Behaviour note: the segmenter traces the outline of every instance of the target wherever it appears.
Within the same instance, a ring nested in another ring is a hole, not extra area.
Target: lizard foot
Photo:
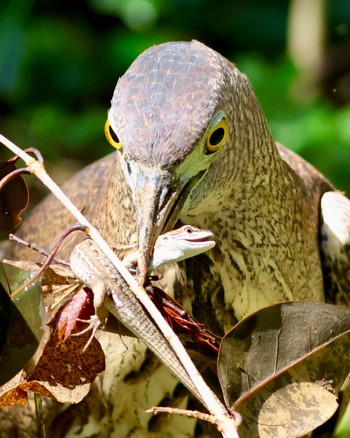
[[[104,324],[99,317],[95,314],[90,317],[90,319],[86,320],[77,318],[77,321],[85,323],[89,324],[88,325],[87,327],[78,332],[71,334],[71,336],[79,336],[88,332],[92,330],[91,336],[90,337],[83,350],[84,351],[87,349],[99,328],[104,325]]]

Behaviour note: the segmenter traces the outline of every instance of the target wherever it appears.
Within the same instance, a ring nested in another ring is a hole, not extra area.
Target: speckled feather
[[[263,306],[285,300],[324,300],[324,295],[348,304],[350,275],[349,271],[350,213],[349,200],[339,195],[323,176],[299,157],[281,146],[276,147],[259,104],[246,77],[225,58],[198,42],[186,43],[171,43],[154,47],[143,53],[118,82],[113,98],[109,118],[123,145],[123,151],[114,153],[80,172],[65,186],[65,190],[101,231],[111,244],[125,244],[144,239],[146,248],[150,240],[147,233],[167,208],[173,216],[166,226],[184,223],[211,230],[215,236],[217,244],[210,252],[181,263],[181,268],[165,273],[161,284],[198,319],[218,334],[224,333],[238,319]],[[116,335],[102,333],[101,339],[107,351],[108,369],[98,381],[94,390],[84,401],[59,416],[67,431],[75,425],[78,429],[76,437],[89,437],[87,422],[96,436],[151,437],[157,431],[161,437],[194,437],[194,420],[157,417],[151,420],[141,412],[146,408],[160,403],[166,395],[167,402],[183,406],[187,403],[169,372],[149,358],[144,347],[136,340],[127,340],[128,350]],[[51,196],[23,224],[21,235],[43,246],[50,246],[55,238],[73,221]],[[208,125],[218,110],[224,111],[229,129],[228,140],[219,151],[211,155],[204,154],[204,140]],[[162,181],[181,193],[173,208],[166,194],[161,200],[147,191],[157,171],[162,172]],[[138,230],[142,216],[147,214],[148,204],[157,201],[143,234]],[[338,205],[345,224],[331,221],[333,205]],[[50,429],[50,437],[65,436],[61,428],[59,433],[55,428]],[[17,249],[7,254],[21,258],[26,251]],[[94,413],[91,409],[97,396],[103,399]],[[345,237],[341,242],[337,236],[339,226]],[[69,255],[72,243],[61,251]],[[191,186],[187,178],[188,173],[195,179]],[[161,223],[157,232],[166,231]]]

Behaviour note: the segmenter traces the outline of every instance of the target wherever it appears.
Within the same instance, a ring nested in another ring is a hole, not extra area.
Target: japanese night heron
[[[208,253],[183,262],[177,271],[164,276],[162,285],[200,321],[217,334],[223,334],[239,319],[264,306],[286,300],[320,301],[326,298],[341,303],[348,303],[349,281],[349,236],[350,212],[349,201],[334,189],[328,181],[310,165],[293,153],[274,142],[259,104],[246,77],[228,60],[197,41],[163,44],[152,48],[140,55],[117,84],[106,124],[107,138],[119,150],[83,170],[65,185],[65,190],[112,244],[137,242],[147,264],[154,244],[159,235],[183,223],[213,231],[217,245]],[[74,436],[87,437],[87,425],[101,438],[114,429],[116,436],[148,437],[155,431],[162,437],[194,436],[195,420],[172,417],[158,421],[143,415],[144,409],[161,402],[164,397],[177,406],[186,406],[186,401],[180,392],[175,392],[176,382],[164,368],[150,359],[145,349],[137,340],[129,339],[123,344],[116,336],[103,333],[101,337],[110,366],[96,388],[81,404],[60,415],[69,426],[63,431],[51,430],[50,436],[61,436],[75,426],[81,430]],[[22,226],[22,236],[43,246],[49,246],[58,234],[72,222],[71,216],[50,196]],[[42,220],[50,214],[50,223],[43,227]],[[71,241],[64,250],[67,255],[75,242]],[[19,258],[24,252],[18,249],[11,254]],[[84,411],[85,417],[74,413]]]

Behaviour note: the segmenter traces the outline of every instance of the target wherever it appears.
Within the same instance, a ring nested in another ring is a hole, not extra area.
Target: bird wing
[[[320,227],[320,241],[322,264],[325,284],[326,300],[341,305],[350,305],[350,200],[341,193],[336,191],[330,191],[323,194],[321,198]]]

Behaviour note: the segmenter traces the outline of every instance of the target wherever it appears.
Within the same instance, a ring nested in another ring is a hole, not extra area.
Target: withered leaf
[[[90,338],[91,332],[86,333],[76,336],[71,336],[64,342],[60,341],[58,335],[57,331],[53,331],[51,338],[46,345],[35,370],[28,380],[25,386],[21,387],[38,393],[44,395],[41,391],[61,402],[77,403],[87,395],[95,379],[105,368],[105,360],[103,351],[98,341],[94,337],[86,349],[85,348]],[[54,327],[56,323],[55,319],[51,325]],[[39,384],[42,389],[39,392]]]
[[[15,387],[15,388],[10,390],[4,394],[0,397],[0,407],[4,407],[13,405],[18,404],[24,404],[28,401],[28,397],[27,392],[22,389],[19,387]]]
[[[21,175],[15,175],[0,191],[0,234],[6,234],[10,232],[19,225],[21,221],[20,214],[28,206],[29,197],[28,190],[25,182]],[[16,169],[15,163],[11,161],[6,162],[0,162],[0,180],[7,175]]]
[[[45,339],[37,353],[36,365],[32,362],[29,367],[25,365],[35,352],[36,348],[32,348],[31,354],[23,355],[17,346],[14,355],[18,361],[18,365],[14,368],[8,358],[8,354],[2,356],[0,363],[0,371],[3,364],[10,373],[1,373],[2,382],[9,381],[0,387],[0,406],[22,403],[27,399],[27,391],[33,392],[42,396],[53,398],[60,402],[66,402],[77,403],[87,395],[96,377],[104,370],[105,364],[104,354],[100,345],[96,339],[90,339],[91,332],[68,337],[76,326],[76,318],[79,317],[88,319],[90,315],[85,311],[86,297],[79,304],[79,298],[74,300],[73,295],[73,302],[78,300],[76,306],[71,307],[73,314],[67,313],[61,327],[61,331],[57,329],[57,323],[62,312],[58,311],[49,324],[51,331],[49,339]],[[39,297],[33,297],[29,303],[23,297],[29,295],[30,288],[14,298],[12,303],[7,292],[3,291],[12,307],[17,301],[24,304],[23,315],[29,320],[24,322],[31,328],[31,339],[37,348],[40,332],[45,326],[45,317],[40,288],[35,292],[39,293]],[[33,273],[23,271],[11,265],[1,266],[0,278],[9,285],[9,289],[15,289],[26,281]],[[64,278],[58,278],[59,282],[69,283],[71,279],[65,277],[67,273],[63,272]],[[11,352],[14,340],[7,335],[7,341]],[[58,275],[50,273],[44,281],[50,281]],[[30,270],[36,271],[38,267],[28,266]],[[21,338],[12,329],[15,339]],[[15,319],[23,321],[22,313]],[[21,328],[22,335],[26,334],[28,330]],[[11,324],[6,332],[10,334]],[[69,327],[62,328],[68,323]],[[8,380],[16,374],[15,378]],[[89,340],[89,346],[85,348]]]
[[[81,288],[62,308],[57,317],[57,322],[56,327],[59,340],[65,341],[72,333],[81,331],[85,328],[87,324],[80,321],[88,321],[95,312],[93,301],[93,292],[88,288]]]
[[[74,296],[74,292],[77,286],[71,273],[65,268],[54,267],[43,274],[44,287],[46,292],[44,296],[45,304],[50,309],[50,323],[46,326],[41,287],[36,291],[40,294],[29,302],[24,299],[28,294],[30,288],[19,294],[11,301],[9,294],[4,289],[5,305],[1,304],[0,294],[0,312],[6,315],[6,303],[12,306],[17,302],[26,304],[23,312],[18,315],[30,327],[33,341],[37,347],[41,332],[44,328],[51,333],[50,337],[45,336],[33,360],[26,366],[27,362],[33,355],[36,348],[32,348],[31,354],[24,356],[16,351],[16,358],[20,360],[15,368],[8,360],[7,354],[1,358],[6,368],[11,370],[10,374],[2,373],[3,382],[7,382],[0,387],[0,406],[23,403],[27,400],[27,391],[33,392],[42,396],[53,398],[60,402],[77,403],[87,395],[95,378],[105,369],[105,360],[103,350],[96,339],[90,339],[92,331],[75,336],[69,336],[74,332],[79,331],[77,319],[89,319],[94,310],[91,291],[83,291]],[[19,263],[25,270],[19,269],[11,263],[1,265],[0,279],[4,282],[9,290],[15,290],[30,278],[39,267],[35,264]],[[11,326],[11,318],[8,318],[8,327],[4,325],[5,339],[8,343]],[[68,301],[68,305],[62,310],[62,306]],[[13,340],[9,343],[11,352]],[[15,339],[20,338],[17,333]],[[6,344],[3,350],[6,353]],[[57,310],[53,315],[55,306]],[[0,371],[2,364],[0,360]]]
[[[255,392],[240,405],[236,408],[243,418],[239,431],[240,438],[269,438],[273,437],[284,438],[290,438],[304,436],[329,419],[335,412],[338,406],[337,397],[323,386],[315,383],[295,380],[287,371],[284,375],[268,383]]]
[[[52,335],[47,343],[35,369],[33,373],[23,372],[18,373],[15,377],[0,388],[0,406],[9,406],[14,404],[25,403],[28,397],[26,392],[30,391],[45,397],[50,397],[62,403],[78,403],[88,394],[95,379],[105,368],[104,354],[100,345],[96,339],[92,339],[88,347],[84,350],[87,343],[89,341],[90,333],[86,333],[75,337],[69,337],[64,343],[58,340],[57,332],[53,332]]]
[[[213,360],[216,364],[221,338],[208,331],[204,324],[200,323],[196,320],[187,312],[183,308],[177,301],[168,295],[161,289],[152,285],[146,285],[145,290],[159,311],[178,336],[183,344],[187,349],[195,352],[196,356],[203,355],[206,361]]]

